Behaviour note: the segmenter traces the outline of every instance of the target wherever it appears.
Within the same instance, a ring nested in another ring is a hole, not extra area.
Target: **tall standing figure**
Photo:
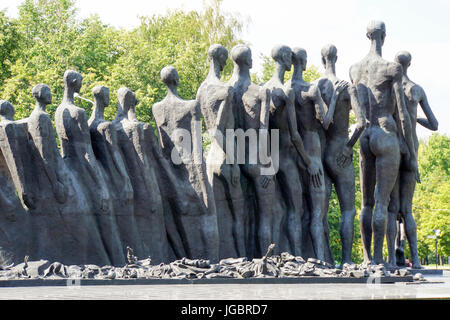
[[[232,111],[233,88],[220,80],[220,74],[224,67],[228,58],[228,50],[224,47],[215,43],[209,49],[210,70],[206,79],[201,85],[198,91],[196,100],[200,103],[202,113],[208,130],[211,136],[211,146],[206,160],[208,178],[213,189],[218,217],[220,244],[220,258],[242,257],[247,255],[246,244],[246,231],[247,219],[244,198],[240,182],[241,174],[239,166],[231,155],[235,155],[234,144],[232,144],[233,150],[228,150],[224,137],[227,129],[235,130],[234,116]]]
[[[264,169],[268,169],[272,163],[265,164],[261,163],[259,155],[262,152],[266,157],[269,150],[267,143],[269,142],[261,131],[266,130],[268,133],[269,123],[270,97],[268,88],[265,90],[251,82],[250,73],[252,66],[252,61],[251,50],[247,46],[239,45],[233,48],[231,52],[231,57],[234,63],[234,71],[229,83],[234,88],[233,109],[236,113],[235,117],[237,123],[235,127],[244,131],[249,138],[248,144],[244,139],[245,147],[245,163],[241,165],[242,172],[250,180],[256,196],[256,219],[257,223],[256,228],[257,247],[256,254],[262,257],[270,244],[274,242],[273,231],[273,200],[275,192],[275,179],[274,174],[265,173]]]
[[[408,149],[405,144],[405,140],[401,138],[400,142],[402,146],[401,161],[399,173],[396,185],[391,196],[391,202],[389,206],[388,240],[389,262],[393,266],[397,265],[395,249],[396,236],[399,237],[397,230],[397,218],[403,222],[399,225],[404,227],[404,232],[408,240],[413,268],[421,268],[420,261],[417,250],[417,227],[412,212],[412,204],[416,182],[415,172],[410,170],[407,163],[409,159]],[[415,156],[418,157],[418,152],[419,144],[416,131],[416,122],[433,131],[438,130],[438,122],[433,113],[427,99],[424,89],[409,79],[407,71],[411,63],[411,53],[404,51],[400,51],[395,57],[395,61],[403,66],[403,70],[402,83],[405,96],[405,101],[411,122]],[[417,108],[419,104],[422,109],[426,118],[417,118]]]
[[[44,84],[38,84],[31,90],[37,104],[30,116],[26,119],[29,137],[29,142],[32,152],[33,160],[36,166],[34,170],[35,180],[39,194],[35,209],[30,209],[30,213],[33,223],[33,229],[37,232],[41,238],[44,234],[50,237],[50,244],[45,242],[39,243],[41,258],[48,257],[42,253],[48,254],[55,249],[59,256],[54,260],[64,263],[80,263],[89,261],[88,250],[89,245],[88,240],[88,229],[96,233],[96,229],[86,228],[87,224],[92,222],[89,216],[89,207],[84,193],[80,192],[80,187],[73,173],[68,168],[62,158],[57,146],[54,130],[50,116],[46,111],[46,106],[52,102],[52,95],[49,87]]]
[[[380,21],[371,21],[367,28],[367,36],[371,42],[371,49],[367,56],[360,62],[352,66],[350,70],[351,81],[356,86],[359,98],[370,124],[360,137],[360,151],[361,185],[363,198],[360,220],[365,262],[383,263],[383,242],[386,234],[388,209],[391,193],[394,187],[400,163],[400,146],[398,136],[398,129],[405,139],[410,156],[406,164],[407,169],[414,172],[416,180],[419,180],[418,172],[410,119],[404,99],[404,92],[402,84],[403,71],[401,64],[386,61],[382,57],[382,48],[386,34],[385,24]],[[372,233],[374,237],[374,253],[372,261],[371,248]],[[398,113],[400,128],[398,128],[394,115]]]
[[[183,240],[188,258],[203,258],[218,262],[219,256],[219,237],[216,210],[212,188],[208,180],[205,163],[202,158],[200,105],[196,100],[187,101],[182,99],[178,96],[177,89],[179,82],[178,74],[175,68],[169,66],[162,69],[161,74],[161,79],[168,89],[168,93],[163,100],[152,107],[152,111],[158,128],[159,138],[163,153],[172,165],[177,181],[171,194],[175,194],[182,199],[174,199],[177,203],[181,202],[180,211],[174,217]],[[182,192],[178,193],[173,191],[182,189]]]
[[[114,215],[121,244],[120,251],[116,253],[116,261],[112,261],[116,265],[125,264],[125,248],[128,246],[132,248],[137,248],[140,244],[140,239],[137,226],[134,215],[133,189],[131,183],[118,143],[118,138],[117,131],[113,123],[104,119],[104,110],[109,104],[109,88],[102,86],[93,87],[94,105],[92,115],[88,121],[94,154],[104,171],[106,180],[111,189],[112,202]]]
[[[89,262],[101,265],[111,264],[107,249],[110,253],[116,251],[113,249],[120,245],[117,235],[112,233],[111,197],[101,168],[95,157],[92,147],[90,133],[85,110],[75,105],[74,100],[74,94],[79,92],[82,84],[82,77],[80,73],[72,70],[67,70],[64,75],[64,81],[65,89],[63,99],[61,103],[56,110],[55,117],[55,123],[60,142],[62,155],[67,167],[75,176],[78,181],[79,190],[76,193],[84,193],[89,206],[89,218],[91,221],[86,225],[89,229],[90,243],[88,256]]]
[[[285,86],[294,92],[295,98],[294,102],[299,132],[302,138],[305,150],[309,157],[310,161],[315,163],[321,174],[317,176],[311,175],[303,169],[303,179],[309,199],[311,216],[310,231],[316,258],[322,260],[326,260],[326,254],[327,240],[325,234],[324,218],[326,217],[325,194],[325,187],[323,171],[321,142],[318,131],[319,127],[328,128],[333,118],[336,104],[336,100],[342,90],[345,89],[346,84],[342,82],[338,84],[328,107],[327,107],[322,99],[320,90],[318,86],[310,84],[303,80],[303,73],[306,69],[307,61],[307,54],[305,50],[301,48],[293,48],[293,58],[294,72],[292,78]],[[333,263],[332,258],[330,256],[328,262]]]
[[[162,200],[160,191],[155,173],[155,163],[149,157],[148,143],[144,139],[146,130],[154,130],[148,125],[138,121],[136,117],[135,107],[138,102],[134,92],[127,88],[120,88],[117,93],[119,104],[117,115],[114,121],[116,128],[118,131],[119,145],[123,154],[126,167],[132,184],[134,195],[134,205],[135,217],[142,243],[142,247],[135,250],[138,256],[146,257],[151,256],[153,263],[168,262],[169,256],[169,249],[164,218],[164,213]]]
[[[0,265],[3,266],[22,262],[25,255],[34,251],[37,247],[33,242],[33,237],[31,236],[30,219],[28,212],[24,210],[23,204],[23,194],[19,194],[20,190],[15,184],[19,180],[13,179],[12,174],[18,173],[9,169],[8,164],[14,163],[14,157],[18,157],[21,162],[21,155],[11,155],[9,151],[16,151],[15,134],[12,135],[13,140],[9,141],[8,136],[15,131],[13,128],[7,129],[10,124],[14,122],[13,118],[15,111],[10,102],[5,100],[0,100],[0,204]],[[8,130],[10,134],[7,134]]]
[[[270,91],[270,105],[269,126],[271,130],[279,130],[279,150],[271,150],[272,159],[276,163],[278,158],[280,162],[275,164],[275,167],[279,167],[277,177],[287,209],[287,213],[282,222],[280,234],[287,234],[287,243],[282,250],[287,250],[291,253],[297,256],[302,256],[302,222],[304,211],[303,194],[299,166],[306,168],[313,180],[318,182],[322,173],[317,163],[311,160],[304,147],[302,139],[298,131],[294,102],[295,94],[292,89],[285,87],[284,82],[284,78],[285,72],[291,70],[292,62],[292,52],[290,48],[284,45],[278,45],[272,49],[271,55],[275,62],[275,70],[273,76],[262,88]],[[279,152],[279,157],[274,158],[274,152]],[[279,221],[274,224],[279,225]]]
[[[356,214],[355,203],[355,176],[352,163],[353,153],[353,147],[362,133],[365,127],[365,117],[357,96],[356,88],[353,86],[348,86],[339,96],[336,101],[336,105],[333,118],[327,130],[325,130],[324,163],[326,173],[335,187],[341,210],[341,220],[339,232],[341,240],[342,252],[342,264],[347,263],[352,263],[351,257],[354,234],[354,219]],[[323,47],[321,51],[322,59],[325,69],[325,74],[317,81],[323,100],[329,106],[336,92],[336,85],[340,80],[336,75],[337,48],[330,44]],[[353,110],[357,121],[356,127],[351,137],[348,137],[349,127],[349,117],[351,108]],[[331,184],[327,186],[325,203],[329,202],[331,194]]]

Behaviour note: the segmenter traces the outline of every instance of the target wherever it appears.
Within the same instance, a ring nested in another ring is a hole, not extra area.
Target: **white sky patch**
[[[271,48],[276,44],[282,43],[294,47],[304,47],[308,53],[308,65],[314,64],[322,71],[320,51],[326,43],[334,43],[338,49],[337,74],[341,78],[349,81],[348,72],[351,65],[362,59],[369,49],[369,42],[365,35],[367,22],[374,19],[386,22],[387,32],[383,55],[386,60],[393,60],[397,51],[406,50],[412,54],[412,64],[409,70],[410,79],[425,88],[431,106],[440,123],[439,132],[450,134],[450,108],[448,104],[450,89],[450,65],[447,61],[450,56],[450,20],[448,16],[450,9],[450,1],[446,0],[338,0],[307,1],[303,0],[246,0],[224,0],[223,7],[226,11],[239,14],[243,17],[249,17],[251,21],[248,29],[242,34],[242,38],[250,43],[253,54],[254,64],[253,73],[261,70],[260,54],[270,55]],[[103,22],[119,27],[130,29],[139,25],[138,16],[163,14],[170,9],[199,10],[203,8],[204,0],[128,0],[124,1],[90,0],[77,0],[76,5],[79,9],[79,16],[84,18],[92,14],[98,14]],[[17,6],[23,1],[17,0],[1,0],[0,9],[8,8],[8,15],[17,16]],[[423,129],[418,125],[418,136],[423,138],[431,134],[429,130]]]

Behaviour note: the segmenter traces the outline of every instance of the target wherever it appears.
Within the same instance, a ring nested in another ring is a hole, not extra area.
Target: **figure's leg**
[[[404,221],[404,225],[406,236],[408,240],[411,256],[411,260],[413,268],[420,269],[421,267],[420,260],[418,255],[417,242],[417,226],[412,213],[412,204],[415,186],[416,182],[415,177],[415,173],[408,171],[402,171],[400,195],[401,197],[400,211],[403,216]]]
[[[334,265],[334,259],[331,248],[330,241],[330,232],[328,219],[329,205],[329,201],[331,196],[332,188],[332,183],[331,178],[327,173],[325,169],[324,172],[325,191],[324,206],[324,219],[323,219],[325,239],[325,250],[326,250],[325,254],[327,262],[328,262]]]
[[[342,249],[342,264],[346,263],[353,264],[351,256],[352,252],[352,247],[354,236],[354,221],[356,213],[355,204],[355,186],[353,166],[351,165],[341,170],[342,170],[335,180],[335,187],[339,202],[341,211],[340,234]]]
[[[310,182],[309,187],[311,202],[311,234],[316,255],[316,259],[325,260],[325,251],[326,247],[325,240],[326,242],[325,236],[324,223],[325,213],[324,209],[325,197],[325,189],[323,175],[321,178],[321,187],[314,187]],[[310,157],[312,161],[316,161],[321,165],[320,160],[314,157]],[[323,173],[323,168],[321,168],[321,169]]]
[[[257,255],[262,257],[265,254],[268,247],[273,241],[272,236],[272,222],[273,218],[272,213],[272,204],[275,191],[275,185],[272,177],[260,176],[254,179],[256,195],[257,205],[257,212],[256,212],[258,224],[257,233],[258,238],[258,242]],[[266,178],[271,180],[265,189],[262,184]]]
[[[388,218],[386,238],[388,250],[388,262],[392,267],[396,267],[397,263],[396,258],[395,246],[398,229],[397,228],[397,223],[400,206],[399,191],[400,183],[399,176],[398,176],[395,183],[394,188],[391,193],[390,198],[388,209]]]
[[[302,188],[300,180],[300,175],[296,166],[290,156],[286,156],[280,164],[278,175],[280,187],[283,192],[287,208],[286,222],[287,230],[287,237],[292,251],[291,254],[298,256],[302,256],[301,239],[302,241],[302,221],[304,210],[303,205]]]
[[[226,165],[223,178],[226,183],[225,187],[230,210],[233,216],[233,232],[235,240],[236,251],[237,251],[239,257],[247,257],[246,244],[246,240],[247,236],[245,232],[247,223],[247,217],[245,213],[245,202],[240,182],[236,186],[232,184],[232,165]]]
[[[363,135],[360,139],[360,174],[362,198],[362,209],[360,215],[360,228],[363,247],[364,261],[366,263],[370,263],[372,259],[371,251],[372,229],[372,213],[375,203],[374,194],[376,179],[375,168],[375,158],[369,147],[369,138],[367,135]]]
[[[379,264],[384,263],[383,258],[383,244],[387,229],[387,219],[390,196],[394,188],[397,178],[400,162],[400,151],[397,137],[394,133],[388,134],[379,132],[375,138],[371,142],[371,148],[376,155],[376,178],[375,201],[375,207],[372,222],[372,227],[374,235],[374,263]]]

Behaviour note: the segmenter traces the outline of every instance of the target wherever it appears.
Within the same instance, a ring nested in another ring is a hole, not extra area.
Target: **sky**
[[[372,20],[382,20],[386,23],[387,35],[383,51],[383,57],[388,60],[393,60],[397,51],[408,50],[412,55],[412,62],[408,72],[410,79],[423,87],[426,93],[432,109],[439,121],[439,133],[450,134],[450,104],[450,20],[448,16],[450,12],[450,1],[446,0],[307,0],[223,0],[223,9],[250,21],[247,29],[242,33],[242,38],[249,43],[252,50],[254,63],[254,72],[261,70],[260,54],[270,55],[271,48],[277,44],[285,44],[294,47],[302,47],[308,51],[308,63],[317,66],[322,71],[320,51],[325,44],[332,43],[338,48],[337,76],[349,81],[348,71],[351,65],[361,60],[369,50],[369,42],[365,35],[368,22]],[[81,18],[97,13],[104,22],[117,27],[130,29],[139,25],[138,16],[162,14],[171,9],[202,10],[204,0],[128,0],[124,1],[108,0],[75,0]],[[0,0],[0,10],[6,8],[10,16],[17,16],[17,6],[23,1],[19,0]],[[418,125],[418,134],[421,139],[431,135],[430,131]]]

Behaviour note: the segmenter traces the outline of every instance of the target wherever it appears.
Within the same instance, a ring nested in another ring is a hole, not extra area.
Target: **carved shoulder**
[[[393,79],[395,81],[401,80],[403,76],[403,70],[402,65],[396,62],[389,62],[388,67],[388,73]]]

